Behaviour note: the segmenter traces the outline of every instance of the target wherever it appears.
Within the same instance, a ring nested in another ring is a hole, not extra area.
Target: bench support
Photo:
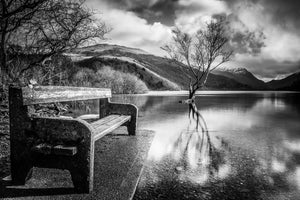
[[[26,140],[26,134],[30,133],[31,123],[30,119],[27,114],[27,107],[23,106],[23,102],[22,91],[20,88],[10,88],[9,93],[9,103],[10,125],[10,139],[11,161],[11,168],[12,180],[13,184],[17,185],[21,185],[25,184],[26,180],[30,178],[31,172],[33,166],[31,161],[30,152],[28,146],[30,142]]]
[[[99,113],[100,119],[109,115],[114,114],[125,115],[129,115],[131,116],[131,120],[123,125],[127,127],[127,128],[129,135],[136,135],[138,109],[135,105],[131,104],[127,104],[111,103],[108,98],[104,98],[99,100]]]
[[[31,177],[33,167],[65,169],[70,171],[75,189],[79,192],[88,193],[93,190],[94,162],[94,147],[95,141],[116,128],[122,125],[127,126],[129,135],[136,135],[138,108],[130,104],[123,104],[111,103],[108,98],[111,96],[111,92],[107,90],[89,89],[90,93],[85,94],[84,88],[79,88],[81,92],[78,93],[77,88],[65,87],[70,91],[65,91],[64,87],[43,87],[41,86],[35,89],[27,89],[15,87],[10,87],[9,92],[10,137],[11,159],[11,176],[12,184],[17,185],[24,185],[27,180]],[[97,95],[100,99],[100,107],[98,124],[96,129],[93,123],[89,123],[79,118],[41,117],[36,117],[28,116],[28,110],[27,105],[32,105],[40,103],[61,102],[59,101],[75,100],[95,98]],[[104,126],[99,125],[101,118],[106,118],[101,121],[107,124]],[[110,123],[106,121],[111,118],[114,119]],[[72,99],[69,94],[73,95]],[[54,95],[50,92],[53,91]]]

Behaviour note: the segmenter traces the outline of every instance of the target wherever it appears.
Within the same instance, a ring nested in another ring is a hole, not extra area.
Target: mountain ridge
[[[141,49],[117,45],[105,44],[99,44],[97,45],[79,48],[71,52],[67,53],[70,57],[82,67],[89,67],[97,65],[101,66],[105,65],[121,71],[131,73],[135,75],[147,84],[150,89],[157,90],[164,90],[169,89],[174,90],[187,89],[187,84],[190,80],[184,75],[188,68],[182,68],[182,64],[165,57],[160,57],[149,53]],[[239,68],[220,68],[212,72],[208,78],[206,86],[203,90],[269,90],[271,85],[259,79],[245,68],[237,67]]]
[[[272,80],[268,82],[267,83],[268,87],[275,90],[287,90],[296,91],[300,91],[300,71],[297,72],[292,74],[282,79],[278,80]]]
[[[212,72],[215,74],[217,74],[231,78],[241,83],[248,85],[254,89],[259,90],[265,90],[269,89],[265,82],[259,79],[245,68],[237,67],[239,68],[219,68]]]

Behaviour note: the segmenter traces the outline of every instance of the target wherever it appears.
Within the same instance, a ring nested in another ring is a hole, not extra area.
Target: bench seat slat
[[[35,86],[31,88],[29,87],[22,87],[23,103],[25,105],[29,105],[43,103],[64,102],[69,101],[84,100],[104,98],[110,98],[111,96],[111,90],[107,88],[97,88],[77,87],[54,86]]]
[[[96,123],[97,121],[97,125],[101,125],[102,124],[112,120],[116,118],[116,116],[114,115],[109,115],[104,118],[103,117],[100,121],[99,118],[99,114],[90,114],[86,115],[82,115],[78,117],[77,118],[77,119],[88,120],[97,120]],[[95,123],[94,121],[93,123]]]
[[[58,155],[72,156],[76,154],[77,152],[77,148],[76,146],[72,146],[56,145],[58,146],[54,146],[52,149],[53,154]]]
[[[89,120],[94,120],[99,119],[99,114],[84,114],[86,115],[82,115],[76,118],[76,119]]]
[[[106,117],[99,120],[95,122],[91,123],[91,125],[95,131],[94,132],[93,136],[94,140],[98,140],[99,139],[108,133],[112,132],[114,130],[123,124],[131,119],[131,116],[125,115],[110,115]]]
[[[123,115],[110,115],[108,116],[103,118],[96,121],[90,124],[94,127],[92,128],[98,129],[96,128],[104,125],[107,124],[114,124],[115,122],[119,122],[117,121],[124,119],[122,118],[126,118],[129,116]]]
[[[56,155],[72,156],[76,154],[77,152],[77,147],[75,146],[70,146],[58,145],[54,146],[46,143],[41,143],[41,144],[34,146],[32,149],[33,152],[40,153],[47,155],[53,154]]]
[[[45,154],[46,155],[50,155],[51,153],[52,146],[50,144],[44,143],[40,143],[42,144],[39,144],[35,146],[30,150],[37,153]]]

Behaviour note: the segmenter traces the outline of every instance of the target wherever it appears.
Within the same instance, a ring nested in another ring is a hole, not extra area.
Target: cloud
[[[261,78],[263,77],[266,81],[267,80],[281,76],[281,77],[285,77],[285,76],[295,72],[299,71],[300,67],[300,61],[298,62],[290,62],[284,61],[280,62],[276,60],[268,58],[261,57],[242,54],[238,54],[235,56],[235,60],[227,64],[228,66],[235,67],[246,67],[249,71],[253,73],[257,76]]]
[[[138,17],[145,19],[150,23],[159,22],[166,25],[173,25],[175,17],[175,12],[177,5],[178,0],[146,0],[148,1],[142,0],[121,0],[123,1],[117,0],[101,0],[105,3],[113,8],[131,12],[135,13]],[[96,1],[98,0],[94,0],[92,1]]]
[[[103,11],[98,16],[110,26],[112,27],[112,31],[106,36],[111,39],[106,42],[111,43],[132,47],[140,48],[149,52],[156,55],[162,55],[164,52],[159,47],[164,45],[166,41],[170,40],[172,36],[171,29],[159,22],[156,22],[150,25],[146,20],[139,17],[133,12],[110,8]]]
[[[225,17],[228,23],[227,25],[228,30],[229,44],[234,51],[236,53],[240,53],[253,55],[257,55],[262,52],[261,51],[261,50],[265,45],[264,41],[266,37],[262,30],[258,29],[256,30],[252,30],[235,15],[231,14]]]
[[[249,30],[255,32],[263,32],[264,36],[264,45],[261,49],[261,56],[265,58],[277,60],[279,62],[287,61],[291,61],[296,62],[300,60],[300,50],[299,46],[294,44],[299,44],[300,38],[298,32],[294,32],[294,29],[287,29],[280,24],[282,23],[276,23],[274,20],[274,13],[268,12],[271,8],[265,7],[268,1],[265,0],[265,4],[255,4],[250,2],[237,3],[233,8],[233,12],[244,25],[246,25]]]
[[[176,18],[174,22],[175,25],[179,27],[185,32],[192,34],[197,32],[197,30],[198,30],[205,27],[206,23],[210,21],[215,14],[226,13],[227,11],[227,7],[225,3],[221,1],[215,0],[179,0],[176,12]]]
[[[227,2],[230,7],[236,7],[240,5],[238,4],[252,4],[259,5],[264,8],[264,12],[270,14],[271,20],[272,18],[273,23],[277,24],[283,27],[283,28],[294,29],[300,29],[300,11],[299,13],[300,5],[300,1],[298,0],[223,0],[223,1]]]
[[[234,63],[245,67],[255,74],[266,79],[282,76],[292,73],[300,69],[300,49],[299,20],[300,16],[299,9],[300,1],[280,1],[276,0],[272,1],[266,0],[245,0],[241,1],[233,0],[226,0],[226,1],[231,13],[229,17],[231,24],[231,28],[235,30],[235,32],[232,36],[232,43],[235,48],[237,54],[234,58]],[[298,6],[297,10],[294,8]]]
[[[230,64],[240,67],[245,67],[260,77],[270,78],[291,73],[300,69],[300,11],[300,1],[296,0],[197,0],[151,0],[147,1],[143,0],[87,0],[88,6],[92,8],[98,8],[102,14],[98,16],[114,29],[109,33],[108,37],[112,39],[107,42],[133,47],[140,48],[156,55],[165,55],[165,52],[159,48],[165,44],[172,38],[171,31],[173,25],[179,26],[182,30],[191,34],[204,27],[206,23],[216,16],[226,16],[230,26],[230,34],[231,40],[230,44],[235,50],[236,54]]]

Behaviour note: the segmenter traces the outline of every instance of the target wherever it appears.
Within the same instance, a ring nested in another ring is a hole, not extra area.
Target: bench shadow
[[[0,198],[10,198],[19,197],[38,196],[58,195],[77,194],[74,188],[11,188],[11,186],[7,187],[8,186],[0,186]]]

